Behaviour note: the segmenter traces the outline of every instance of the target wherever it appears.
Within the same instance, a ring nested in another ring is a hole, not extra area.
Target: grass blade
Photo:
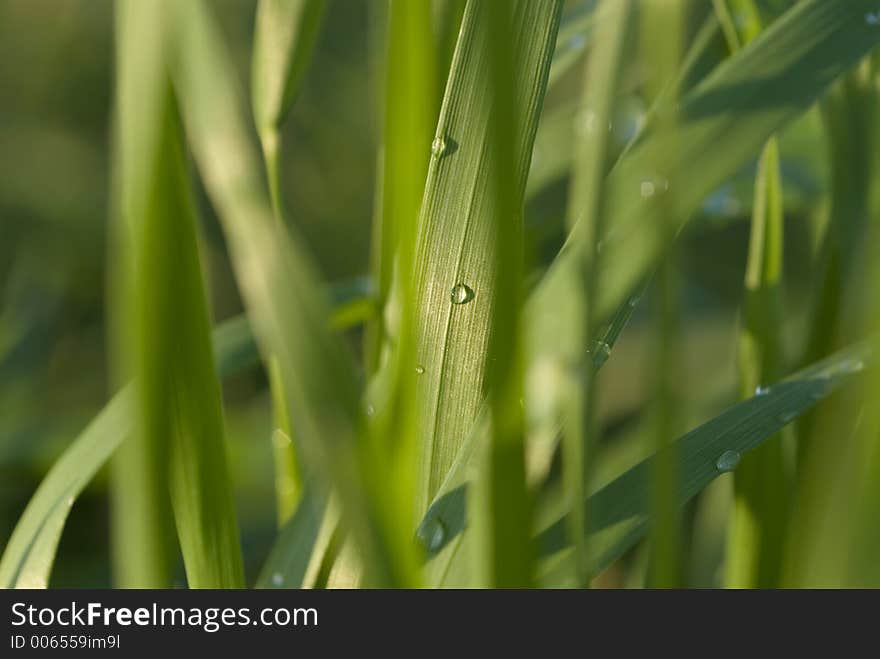
[[[185,158],[179,132],[179,122],[164,61],[161,34],[153,44],[159,54],[155,60],[158,87],[140,87],[141,80],[121,83],[122,90],[146,90],[149,95],[122,100],[121,110],[138,112],[135,117],[122,116],[121,148],[143,147],[144,167],[134,172],[123,171],[123,215],[131,231],[131,306],[125,311],[132,315],[129,331],[134,340],[129,345],[137,395],[138,435],[155,447],[161,473],[167,472],[173,510],[189,586],[193,588],[232,588],[244,586],[242,559],[231,483],[227,464],[221,396],[211,352],[210,325],[198,249],[196,217],[189,194]],[[127,184],[125,177],[138,174],[147,178]],[[153,136],[153,142],[138,142],[144,134]],[[135,191],[130,198],[124,191]]]
[[[587,585],[588,548],[585,543],[585,511],[577,503],[585,500],[590,476],[587,467],[594,447],[595,383],[590,355],[582,349],[596,333],[590,307],[591,300],[595,297],[601,270],[600,253],[597,247],[603,236],[603,208],[602,183],[606,174],[609,145],[608,131],[596,128],[611,124],[626,39],[633,7],[629,0],[607,0],[599,6],[608,28],[598,35],[584,82],[582,105],[589,118],[588,123],[580,130],[572,169],[571,192],[568,211],[568,225],[586,233],[578,239],[583,249],[583,277],[575,281],[571,303],[584,307],[567,337],[573,341],[572,351],[582,355],[571,382],[566,416],[568,423],[563,433],[563,481],[566,495],[574,512],[569,518],[570,524],[569,533],[574,545],[579,583]],[[594,355],[606,349],[604,342],[601,348],[593,348]]]
[[[299,91],[302,81],[311,59],[326,4],[326,0],[260,0],[257,7],[252,65],[252,109],[266,164],[272,202],[277,215],[283,218],[280,176],[280,129]]]
[[[156,6],[145,7],[129,2],[118,2],[115,7],[118,70],[116,92],[117,160],[120,166],[113,193],[117,207],[112,228],[113,287],[110,303],[111,335],[114,341],[114,376],[124,383],[134,372],[142,372],[144,364],[138,357],[148,335],[138,318],[142,313],[133,294],[137,285],[133,254],[142,246],[143,225],[156,206],[152,206],[153,188],[158,188],[157,195],[170,195],[169,186],[161,187],[161,168],[159,150],[167,124],[165,115],[169,92],[164,73],[160,11]],[[121,587],[170,587],[177,554],[168,478],[168,447],[165,437],[151,434],[145,420],[146,387],[142,387],[133,411],[140,419],[130,441],[117,454],[111,468],[111,548],[114,582]]]
[[[43,588],[48,583],[57,548],[71,507],[83,489],[131,434],[134,428],[134,402],[131,387],[127,386],[114,397],[70,445],[53,465],[31,498],[14,529],[0,560],[0,587]],[[213,330],[212,339],[218,375],[223,378],[235,375],[259,362],[259,353],[246,316],[239,316],[222,323]],[[330,326],[347,327],[348,307],[363,304],[365,289],[360,281],[337,286],[327,295],[336,302],[336,312],[331,317]]]
[[[363,422],[359,405],[361,384],[348,348],[327,330],[329,308],[310,259],[299,242],[273,220],[240,108],[240,99],[229,73],[233,68],[202,2],[170,3],[174,20],[172,69],[189,137],[207,189],[219,213],[229,246],[233,264],[263,356],[277,355],[288,396],[291,421],[309,467],[326,478],[340,502],[342,522],[354,534],[365,563],[369,584],[407,586],[417,581],[412,539],[400,543],[397,535],[386,533],[384,499],[370,477],[370,456],[363,454],[356,440]]]
[[[471,1],[466,9],[436,134],[439,156],[431,160],[421,212],[416,262],[420,265],[416,275],[418,362],[425,370],[418,383],[415,413],[419,423],[420,451],[418,508],[423,511],[443,480],[483,400],[486,352],[494,306],[492,295],[496,257],[491,246],[491,219],[494,211],[487,163],[491,117],[489,101],[484,92],[488,62],[486,49],[479,47],[482,37],[476,4]],[[513,49],[527,66],[519,71],[518,87],[524,112],[519,125],[515,152],[523,156],[516,164],[516,199],[522,199],[527,169],[555,33],[554,22],[545,20],[546,3],[542,2],[532,11],[518,3],[515,15],[534,11],[537,21],[527,34],[517,34]]]
[[[745,307],[739,341],[740,395],[747,399],[766,382],[775,380],[784,370],[784,358],[781,348],[781,280],[782,276],[784,215],[778,140],[774,137],[769,140],[761,156],[757,173],[745,287]],[[734,478],[734,507],[728,541],[727,584],[733,587],[774,587],[780,575],[789,504],[790,478],[786,468],[785,444],[781,441],[771,441],[745,458]],[[735,24],[724,0],[715,3],[732,52],[754,40],[763,28],[763,19],[753,0],[730,0],[731,7],[740,19]]]
[[[324,0],[260,0],[256,13],[252,75],[251,102],[262,149],[273,208],[277,222],[284,223],[284,206],[282,197],[281,144],[281,128],[298,92],[313,51],[325,5]],[[299,498],[302,478],[294,440],[289,408],[286,403],[287,394],[278,359],[274,356],[269,359],[269,376],[275,427],[272,436],[275,470],[277,516],[280,525],[294,512]]]

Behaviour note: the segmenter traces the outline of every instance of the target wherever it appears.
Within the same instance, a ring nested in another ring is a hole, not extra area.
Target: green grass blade
[[[742,456],[760,446],[801,414],[858,376],[868,361],[874,358],[873,346],[863,344],[842,351],[770,387],[766,393],[740,403],[676,441],[676,460],[679,486],[676,491],[678,505],[682,506],[718,476],[736,468]],[[597,548],[594,572],[601,571],[646,533],[650,524],[650,481],[654,458],[648,458],[591,496],[590,532]],[[568,574],[561,564],[571,560],[564,548],[564,523],[562,519],[543,531],[539,539],[546,562],[548,585]]]
[[[260,0],[257,7],[252,64],[251,103],[262,148],[273,209],[278,222],[284,222],[284,206],[282,196],[281,147],[281,128],[298,92],[313,51],[325,5],[324,0]],[[272,437],[275,464],[276,502],[279,524],[283,523],[295,510],[300,494],[302,475],[294,441],[289,409],[286,404],[287,394],[277,359],[273,356],[269,361],[269,378],[272,395],[275,428]]]
[[[231,482],[227,463],[221,397],[211,352],[209,319],[198,250],[196,218],[189,194],[186,166],[170,84],[164,77],[165,69],[162,65],[163,87],[149,90],[158,106],[156,113],[144,112],[145,119],[160,122],[155,128],[123,120],[122,125],[153,134],[155,140],[146,154],[150,166],[141,172],[149,178],[137,187],[145,193],[122,206],[131,231],[133,342],[130,346],[138,403],[139,433],[156,446],[165,463],[176,525],[190,588],[243,587],[243,571]],[[122,132],[123,150],[127,139],[138,139]],[[142,109],[151,99],[139,98]]]
[[[783,252],[784,206],[781,182],[779,145],[776,138],[770,138],[762,153],[757,173],[745,284],[745,306],[739,340],[740,395],[746,399],[766,382],[775,380],[784,370],[781,329],[782,320],[781,287]],[[786,466],[785,445],[780,441],[771,441],[745,458],[734,478],[734,507],[729,532],[727,562],[727,584],[732,587],[774,587],[779,581],[788,513],[791,479]],[[715,4],[732,52],[755,39],[763,28],[762,16],[753,0],[731,0],[729,9],[724,0],[718,0]],[[740,19],[734,23],[730,9],[737,15]]]
[[[143,361],[138,358],[146,333],[139,322],[132,255],[141,240],[141,229],[153,207],[153,187],[159,188],[159,149],[165,124],[164,114],[169,92],[164,70],[160,11],[158,7],[119,1],[115,6],[117,58],[116,113],[116,156],[119,167],[113,192],[118,205],[112,229],[113,289],[110,301],[111,335],[114,341],[113,364],[116,378],[124,382],[136,371],[142,371]],[[111,471],[111,551],[115,584],[122,587],[170,587],[177,549],[168,480],[168,446],[164,436],[157,437],[142,423],[114,459]],[[145,399],[142,395],[136,408],[142,420]],[[167,186],[154,196],[169,192]]]
[[[675,195],[674,214],[682,226],[704,199],[747,160],[757,154],[770,135],[809,108],[834,79],[851,67],[880,40],[880,31],[866,23],[863,16],[873,7],[868,0],[808,0],[798,3],[743,50],[725,62],[680,100],[678,139],[681,156],[680,180],[687,181]],[[621,160],[607,180],[611,234],[604,248],[609,266],[608,285],[603,288],[597,301],[599,315],[609,314],[632,289],[635,282],[646,272],[666,244],[647,216],[649,207],[639,195],[640,184],[650,176],[662,175],[653,166],[667,149],[667,140],[648,125],[642,139]],[[550,277],[566,277],[561,271],[574,266],[568,257],[560,259]]]
[[[677,262],[677,250],[668,249],[659,265],[652,366],[653,394],[653,431],[650,438],[655,454],[651,486],[652,524],[647,579],[648,586],[665,588],[680,587],[682,580],[682,523],[676,498],[677,464],[675,437],[680,430],[681,400],[679,385],[682,359],[681,332],[680,287]],[[676,232],[675,198],[680,184],[687,182],[680,177],[679,120],[677,106],[669,101],[675,97],[681,77],[679,73],[687,4],[681,1],[646,0],[641,6],[641,56],[647,70],[646,91],[654,101],[651,120],[655,131],[667,143],[662,157],[648,162],[651,172],[663,171],[662,177],[647,174],[639,185],[639,192],[665,242],[672,243]]]
[[[744,454],[760,445],[813,406],[856,378],[877,358],[871,344],[861,344],[841,351],[769,387],[766,393],[741,402],[677,440],[675,453],[679,486],[676,494],[682,506],[718,476],[735,468]],[[586,503],[594,575],[608,566],[647,533],[652,510],[651,493],[653,458],[648,458],[596,491]],[[470,582],[469,563],[466,559],[472,539],[463,512],[470,485],[465,477],[463,484],[448,489],[424,519],[425,528],[442,528],[444,541],[437,546],[428,563],[429,574],[435,576],[437,585],[465,587]],[[571,549],[567,537],[564,509],[558,519],[539,533],[538,542],[543,561],[542,584],[550,586],[575,586]]]
[[[118,393],[70,445],[53,465],[31,498],[14,529],[0,559],[0,587],[45,587],[48,583],[57,548],[71,507],[83,489],[106,463],[122,443],[130,437],[134,428],[134,395],[129,385]],[[247,317],[239,316],[222,323],[213,330],[212,337],[218,374],[222,378],[233,376],[258,363],[259,354]],[[361,282],[340,284],[327,295],[336,302],[337,312],[331,318],[331,325],[345,326],[336,314],[344,314],[348,306],[361,303],[366,290]]]
[[[280,129],[299,91],[304,76],[311,59],[326,4],[326,0],[260,0],[257,6],[251,76],[251,98],[254,117],[266,164],[272,202],[277,214],[281,217],[282,201],[280,178]]]
[[[128,386],[117,394],[71,444],[54,464],[32,497],[17,523],[5,548],[0,563],[0,586],[10,588],[41,588],[47,586],[58,545],[70,508],[83,489],[133,431],[136,407],[132,387]],[[230,376],[257,362],[258,354],[245,320],[241,317],[220,325],[213,333],[215,356],[220,376]]]
[[[436,135],[438,157],[432,158],[422,205],[417,253],[416,295],[419,323],[417,361],[425,370],[419,379],[415,411],[419,424],[420,450],[419,479],[423,486],[418,498],[420,510],[424,510],[444,478],[483,400],[486,350],[493,313],[492,287],[495,267],[491,238],[493,203],[489,184],[491,172],[487,169],[488,138],[491,122],[489,103],[485,90],[488,61],[486,49],[478,47],[482,38],[475,4],[471,1],[465,11],[459,41],[453,61]],[[520,120],[515,152],[523,156],[516,164],[517,179],[516,199],[521,200],[553,42],[555,27],[542,19],[526,34],[517,34],[513,49],[527,66],[518,71],[517,87],[524,112]],[[538,4],[538,11],[546,9],[543,2]],[[526,10],[518,4],[516,14]]]
[[[602,183],[606,174],[610,134],[603,128],[611,123],[626,39],[633,7],[629,0],[607,0],[599,6],[608,28],[598,35],[584,82],[581,105],[590,118],[578,133],[572,170],[571,189],[567,218],[569,227],[577,226],[586,234],[578,240],[584,249],[582,256],[583,278],[575,281],[571,304],[584,307],[567,336],[573,343],[573,352],[581,352],[581,362],[575,366],[568,396],[567,425],[563,433],[563,479],[566,495],[574,512],[569,518],[569,534],[575,546],[576,562],[580,584],[587,586],[588,549],[585,542],[585,511],[575,503],[585,500],[590,476],[587,468],[594,448],[595,382],[590,356],[583,348],[596,333],[589,303],[594,298],[601,270],[601,254],[597,247],[603,236],[603,212]]]
[[[171,3],[174,28],[172,72],[181,100],[187,133],[208,191],[218,211],[230,247],[233,266],[263,355],[277,355],[288,396],[291,420],[309,469],[325,477],[339,499],[343,524],[353,532],[365,564],[369,582],[376,585],[411,585],[416,581],[412,542],[397,543],[397,536],[385,534],[382,491],[370,491],[369,457],[362,455],[356,440],[362,421],[359,405],[361,386],[349,349],[326,329],[329,309],[309,256],[285,228],[274,222],[268,198],[262,188],[254,150],[250,142],[227,55],[203,2]]]
[[[307,486],[303,492],[300,503],[295,512],[282,528],[263,566],[256,584],[256,588],[308,588],[316,585],[324,558],[335,530],[338,515],[314,486]]]

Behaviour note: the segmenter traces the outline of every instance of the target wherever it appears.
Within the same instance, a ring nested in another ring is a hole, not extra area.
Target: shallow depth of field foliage
[[[228,588],[471,587],[880,587],[880,376],[875,368],[880,333],[880,2],[866,0],[3,0],[0,14],[0,587],[86,586]]]

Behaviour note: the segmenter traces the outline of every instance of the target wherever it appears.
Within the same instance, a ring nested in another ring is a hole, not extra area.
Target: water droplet
[[[279,587],[283,584],[284,580],[282,574],[277,572],[272,575],[271,581],[273,586]]]
[[[756,396],[761,396],[765,395],[770,392],[769,391],[769,387],[766,387],[762,385],[758,385],[755,389],[754,394]]]
[[[640,193],[642,197],[646,199],[650,198],[654,196],[656,192],[656,187],[654,183],[650,181],[642,181],[640,188]]]
[[[280,429],[275,429],[272,434],[272,442],[276,447],[281,448],[291,444],[291,440],[289,436]]]
[[[434,138],[431,145],[431,150],[432,156],[438,159],[442,158],[445,154],[447,150],[446,140],[442,137],[439,136]]]
[[[462,283],[458,283],[451,289],[451,300],[453,304],[458,305],[464,304],[470,302],[474,297],[474,291],[466,285]]]
[[[628,304],[630,308],[634,308],[638,305],[641,300],[641,294],[638,294],[631,296],[628,301]]]
[[[845,359],[838,365],[837,372],[844,374],[852,374],[860,372],[864,369],[864,363],[862,360],[854,359]]]
[[[66,501],[66,503],[68,507],[72,507],[74,504],[75,499],[74,498],[73,496],[69,496]]]
[[[734,470],[740,462],[741,456],[739,452],[728,450],[721,454],[721,455],[716,462],[716,468],[721,472],[730,472]]]
[[[601,341],[595,341],[587,351],[592,357],[593,364],[595,368],[601,367],[608,359],[611,353],[611,347],[607,342]]]
[[[875,12],[869,12],[865,14],[865,21],[867,25],[874,26],[880,26],[880,10]]]
[[[584,34],[580,33],[576,33],[569,39],[567,47],[572,50],[578,50],[582,48],[586,45],[586,38]]]
[[[415,370],[416,374],[420,375],[424,373],[425,372],[425,368],[421,365],[416,365]]]
[[[787,424],[794,420],[798,415],[798,411],[786,411],[779,414],[778,419],[782,424]]]
[[[418,536],[430,554],[437,551],[442,547],[446,537],[446,529],[442,521],[436,517],[426,522],[426,524],[421,526],[418,531]]]
[[[366,408],[366,412],[367,416],[373,416],[375,413],[375,408],[372,404],[368,404]]]

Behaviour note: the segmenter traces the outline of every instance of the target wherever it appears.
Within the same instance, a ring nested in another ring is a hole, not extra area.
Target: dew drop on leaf
[[[451,289],[451,300],[454,305],[461,305],[470,302],[474,297],[474,291],[464,283],[458,283]]]
[[[741,454],[736,451],[728,450],[721,454],[721,455],[716,462],[716,468],[721,472],[730,472],[734,470],[740,462]]]

